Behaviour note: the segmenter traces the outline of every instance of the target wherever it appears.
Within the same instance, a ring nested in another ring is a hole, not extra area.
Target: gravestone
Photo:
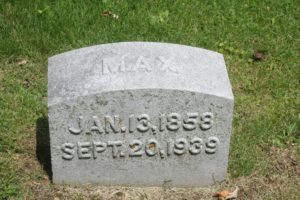
[[[49,58],[48,79],[48,100],[53,182],[58,183],[76,184],[81,183],[95,183],[103,185],[144,186],[159,186],[166,185],[179,187],[208,185],[223,180],[226,176],[234,100],[223,56],[218,53],[203,49],[181,45],[161,43],[139,42],[125,42],[94,46],[70,51]]]

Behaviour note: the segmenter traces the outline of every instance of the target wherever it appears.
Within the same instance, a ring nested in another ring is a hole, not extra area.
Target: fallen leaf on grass
[[[229,193],[229,195],[225,198],[228,199],[233,199],[237,198],[238,193],[239,189],[237,186],[236,188],[233,192]]]
[[[266,56],[266,52],[262,51],[256,51],[253,55],[253,59],[256,61],[260,61],[264,60]]]
[[[118,19],[119,17],[117,14],[113,13],[110,11],[105,11],[101,13],[101,16],[109,17],[108,16],[113,18],[114,19]]]
[[[17,64],[18,65],[23,65],[27,64],[27,61],[24,59],[22,59],[18,61]]]
[[[229,195],[229,191],[225,190],[224,191],[218,192],[212,196],[215,197],[221,200],[227,199],[225,198]]]
[[[213,195],[213,197],[219,198],[217,199],[219,200],[226,200],[233,199],[237,198],[237,196],[239,188],[237,186],[236,189],[232,192],[230,192],[226,190],[224,190]]]
[[[101,13],[101,16],[110,16],[111,14],[111,12],[109,11],[105,11]]]

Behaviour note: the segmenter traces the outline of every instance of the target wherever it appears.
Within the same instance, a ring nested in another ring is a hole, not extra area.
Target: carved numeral
[[[138,156],[142,156],[143,152],[142,149],[143,145],[142,141],[138,140],[134,140],[129,144],[131,151],[129,154],[129,156],[135,157]]]
[[[186,139],[184,138],[180,138],[176,140],[174,146],[174,153],[178,155],[181,155],[185,153],[187,149],[187,145],[188,143]]]
[[[198,120],[198,113],[187,113],[187,117],[189,117],[183,121],[183,128],[187,130],[192,130],[196,129]]]
[[[217,150],[217,148],[220,143],[219,139],[216,137],[209,137],[208,140],[208,142],[206,142],[206,147],[205,152],[209,154],[214,154]]]
[[[203,141],[201,138],[196,138],[198,137],[194,138],[190,141],[190,145],[191,145],[189,149],[189,151],[192,155],[196,155],[200,153],[202,149]]]
[[[143,115],[139,115],[137,118],[137,119],[140,123],[141,124],[137,125],[137,130],[141,132],[145,132],[149,130],[151,126],[150,119],[149,115],[145,114],[141,114]]]
[[[176,113],[170,113],[167,117],[167,129],[173,131],[175,131],[179,129],[181,125],[181,118],[180,114]]]
[[[158,142],[154,139],[149,139],[147,142],[146,146],[145,147],[145,151],[148,156],[153,156],[157,154],[158,152]]]
[[[206,112],[202,114],[201,117],[200,125],[201,129],[206,130],[210,129],[212,127],[213,123],[213,117],[214,117],[213,113],[209,112]]]

